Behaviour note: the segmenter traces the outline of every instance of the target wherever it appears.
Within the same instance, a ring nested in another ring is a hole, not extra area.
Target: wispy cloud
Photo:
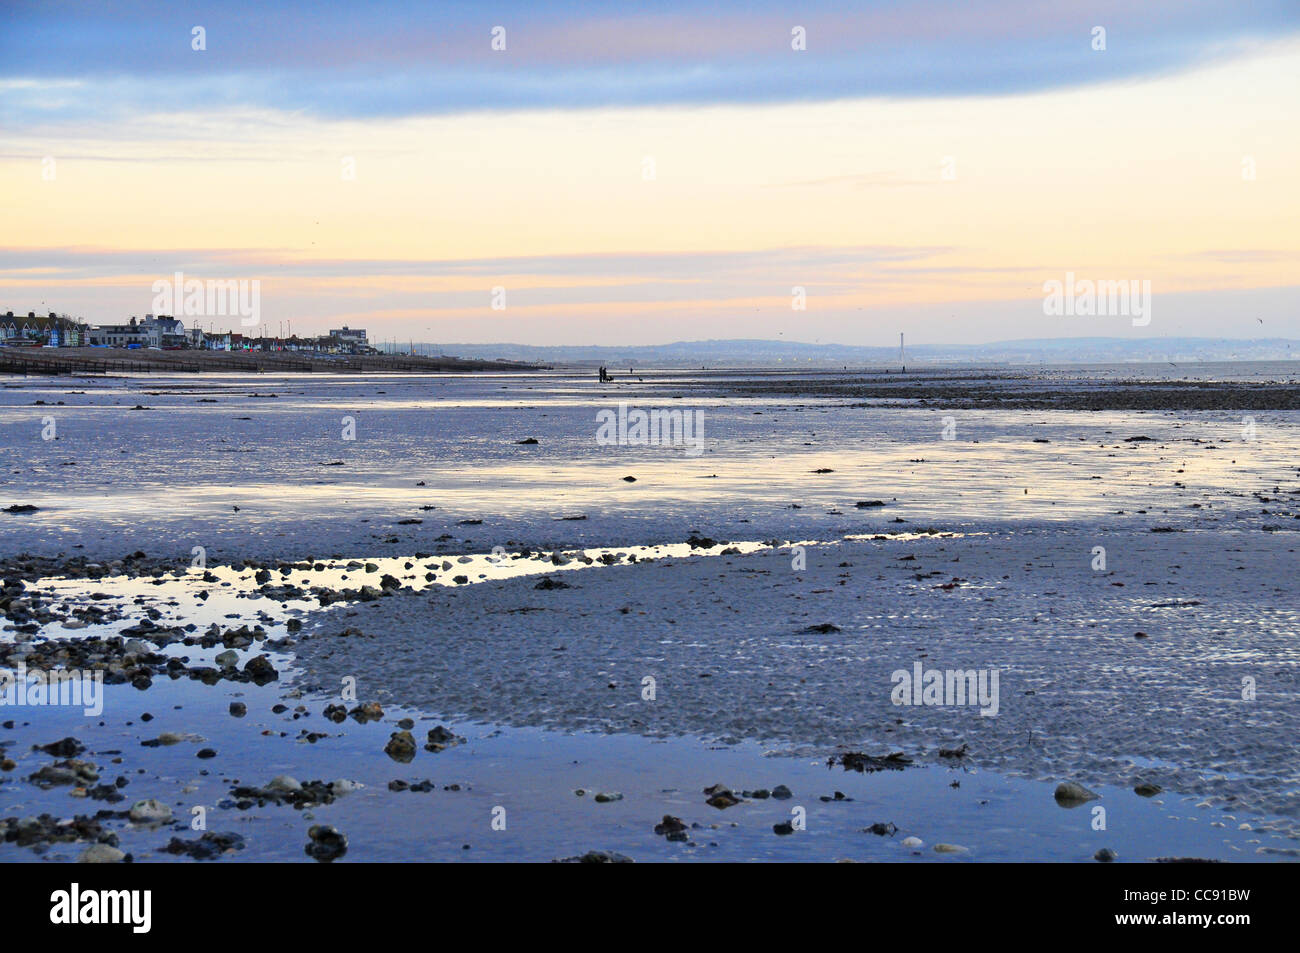
[[[363,14],[346,4],[230,2],[172,4],[160,10],[122,1],[87,7],[65,3],[8,3],[0,36],[0,114],[7,123],[52,122],[200,109],[269,108],[336,118],[420,115],[464,111],[661,104],[813,101],[839,98],[985,95],[1089,84],[1195,66],[1300,29],[1300,7],[1286,0],[1242,4],[1225,0],[1061,0],[1044,6],[1011,0],[836,3],[813,0],[793,7],[770,0],[702,6],[677,0],[632,12],[590,0],[557,6],[505,1],[488,8],[465,2],[366,4]],[[1106,51],[1093,49],[1093,26],[1106,29]],[[493,51],[491,30],[503,26],[506,49]],[[793,28],[805,30],[806,50],[792,50]],[[204,29],[204,51],[191,49],[193,28]]]

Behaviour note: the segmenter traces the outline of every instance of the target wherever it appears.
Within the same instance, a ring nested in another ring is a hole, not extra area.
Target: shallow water
[[[1295,412],[1257,413],[1248,433],[1240,413],[965,411],[849,408],[839,399],[800,401],[707,396],[667,378],[604,392],[583,376],[533,376],[349,378],[29,381],[0,392],[0,502],[37,505],[39,513],[0,516],[0,552],[69,550],[113,558],[134,549],[173,554],[184,564],[193,545],[205,546],[214,561],[428,551],[448,540],[483,551],[515,541],[552,546],[651,544],[685,538],[692,529],[739,538],[816,538],[912,525],[971,530],[993,523],[1071,522],[1211,526],[1259,515],[1252,492],[1296,481],[1300,420]],[[623,400],[639,407],[696,410],[704,415],[704,453],[692,457],[684,447],[598,446],[596,415]],[[47,420],[53,419],[58,439],[41,440]],[[344,417],[354,421],[355,440],[344,439]],[[877,510],[854,506],[873,499],[889,504]]]
[[[1171,854],[1243,859],[1290,859],[1300,794],[1291,745],[1300,715],[1300,605],[1294,597],[1300,415],[1256,413],[1248,441],[1240,414],[1196,412],[955,411],[848,406],[857,400],[719,396],[724,381],[670,373],[602,392],[584,375],[30,380],[0,390],[0,505],[35,503],[36,514],[0,514],[0,555],[67,553],[110,563],[137,549],[175,561],[171,575],[28,580],[57,605],[78,606],[94,592],[122,618],[97,627],[46,626],[39,638],[112,634],[154,608],[161,624],[259,624],[275,639],[293,618],[305,624],[292,654],[272,653],[283,681],[264,687],[157,679],[147,693],[111,685],[102,726],[63,709],[43,709],[0,737],[20,769],[0,777],[0,815],[101,808],[21,780],[48,758],[28,746],[78,734],[99,765],[121,756],[129,800],[158,795],[184,813],[200,802],[212,808],[210,828],[248,833],[243,859],[301,859],[309,817],[285,807],[247,813],[217,807],[234,781],[349,777],[368,787],[311,813],[349,833],[352,859],[544,859],[601,848],[647,859],[1087,860],[1104,845],[1127,861]],[[922,659],[942,667],[1001,668],[1004,694],[1000,716],[890,706],[888,673]],[[595,414],[618,404],[702,411],[706,450],[597,445]],[[426,728],[442,717],[469,742],[401,767],[381,753],[402,714]],[[312,597],[269,598],[238,560],[268,559],[272,586],[355,588],[396,577],[394,596],[321,608]],[[346,676],[389,711],[384,724],[337,726],[319,716]],[[921,767],[866,776],[827,771],[824,757],[845,745],[874,753],[905,749]],[[740,788],[789,784],[797,800],[706,808],[700,789],[718,781]],[[1053,781],[1078,777],[1102,794],[1110,829],[1092,831],[1090,807],[1063,811],[1051,798]],[[693,847],[667,843],[650,830],[664,812],[702,823]],[[213,761],[195,760],[196,742],[141,750],[161,730],[201,736],[219,752]],[[123,845],[144,855],[176,832],[125,831]],[[648,710],[635,696],[646,672],[658,675],[664,702]],[[770,826],[805,806],[809,830],[778,838]],[[434,777],[435,793],[389,793],[388,780]],[[937,748],[963,740],[973,749],[959,769],[937,759]],[[1128,789],[1150,778],[1177,792],[1146,801]],[[564,579],[573,590],[536,593],[528,576]],[[1087,388],[1098,380],[1049,370],[1040,379]],[[205,661],[221,650],[170,645],[166,653]],[[1239,704],[1244,675],[1259,681],[1258,704]],[[895,838],[860,833],[864,825],[896,822]],[[250,701],[246,720],[225,713],[235,694]],[[936,841],[960,843],[969,854],[933,855]],[[898,846],[909,833],[927,842],[917,857]],[[594,805],[595,790],[619,790],[624,800]],[[199,546],[215,582],[190,567]],[[489,825],[496,806],[510,816],[506,832]],[[716,538],[717,545],[691,549],[691,532]],[[1090,565],[1098,544],[1108,549],[1104,572]],[[41,440],[45,417],[54,417],[58,440]],[[357,440],[342,440],[343,417],[354,418]],[[821,802],[839,789],[854,801]],[[6,860],[36,856],[2,847]],[[331,735],[309,744],[304,728]]]
[[[328,723],[318,713],[330,699],[310,693],[280,715],[270,710],[294,678],[286,684],[192,689],[192,683],[162,681],[143,694],[127,686],[109,686],[104,713],[95,728],[79,712],[55,708],[17,726],[9,753],[20,767],[0,780],[0,816],[123,809],[137,799],[154,796],[170,805],[178,823],[156,827],[109,821],[134,860],[166,862],[181,859],[161,851],[171,838],[195,839],[195,808],[203,808],[206,831],[239,833],[247,845],[223,861],[302,861],[310,824],[332,824],[348,836],[346,861],[440,861],[549,860],[594,850],[617,851],[640,861],[852,860],[949,863],[1030,859],[1088,863],[1102,846],[1118,850],[1120,863],[1184,855],[1240,861],[1295,859],[1295,844],[1271,829],[1276,822],[1168,793],[1148,800],[1119,787],[1099,786],[1100,801],[1064,809],[1052,797],[1052,785],[1012,778],[968,765],[861,774],[827,766],[823,758],[777,756],[754,742],[722,747],[689,737],[656,740],[627,735],[597,735],[452,722],[466,743],[400,765],[379,753],[399,717],[414,717],[417,737],[442,720],[414,710],[389,708],[384,724]],[[62,787],[43,792],[17,779],[53,759],[21,749],[69,735],[94,739],[84,757],[102,766],[106,781],[120,773],[129,779],[120,805],[75,800]],[[240,811],[229,802],[233,784],[264,784],[281,773],[303,780],[345,778],[366,786],[329,804],[299,811],[287,806]],[[738,791],[787,785],[794,795],[787,801],[751,798],[725,811],[707,806],[703,789],[720,781]],[[2,862],[75,859],[85,844],[58,844],[41,851],[0,844]],[[665,813],[691,824],[690,843],[671,843],[652,831]],[[140,741],[168,731],[192,736],[177,745],[142,750]],[[433,792],[392,792],[389,780],[434,780]],[[781,838],[771,826],[797,817],[801,808],[807,828]],[[229,699],[246,701],[250,713],[239,720],[225,713]],[[862,830],[875,823],[894,823],[898,832],[882,837]],[[934,853],[937,842],[967,848],[956,855]],[[623,799],[602,805],[593,799],[598,792],[617,792]],[[199,747],[215,748],[215,759],[195,760]],[[1095,829],[1097,806],[1105,807],[1105,829]],[[909,835],[923,839],[920,849],[902,846]],[[306,731],[324,732],[328,737],[309,744]]]

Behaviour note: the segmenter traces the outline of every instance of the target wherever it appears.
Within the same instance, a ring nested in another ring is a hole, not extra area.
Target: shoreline
[[[550,368],[518,362],[464,359],[449,356],[431,357],[376,354],[372,355],[329,354],[322,352],[291,352],[178,350],[174,351],[94,347],[44,348],[0,347],[0,380],[10,376],[56,376],[144,374],[265,373],[339,374],[395,373],[539,372]]]

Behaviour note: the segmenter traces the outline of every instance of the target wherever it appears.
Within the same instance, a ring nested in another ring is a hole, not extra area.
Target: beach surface
[[[604,386],[585,373],[0,380],[0,562],[5,582],[0,668],[76,665],[110,673],[98,714],[67,706],[0,706],[0,860],[75,859],[98,841],[143,860],[184,859],[205,848],[163,848],[222,831],[211,857],[231,860],[331,859],[309,827],[328,824],[347,836],[349,860],[554,860],[598,851],[642,860],[1088,860],[1108,848],[1123,862],[1189,856],[1229,860],[1295,859],[1300,787],[1292,743],[1300,723],[1295,592],[1300,496],[1295,364],[1201,369],[937,370],[914,374],[634,373]],[[602,443],[597,416],[621,406],[698,414],[700,445]],[[898,684],[931,671],[997,675],[994,698],[929,701]],[[165,820],[128,813],[143,798],[167,805]],[[271,780],[288,775],[307,793],[274,795]],[[1100,796],[1057,799],[1063,781]]]

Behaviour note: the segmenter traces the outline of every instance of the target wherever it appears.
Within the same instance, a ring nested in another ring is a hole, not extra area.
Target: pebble
[[[110,845],[101,843],[92,845],[82,852],[77,859],[77,863],[119,863],[124,861],[126,856],[124,852]]]
[[[1068,806],[1072,806],[1084,803],[1088,801],[1098,799],[1100,796],[1090,790],[1075,782],[1062,782],[1055,790],[1054,795],[1056,802]]]
[[[315,825],[308,830],[310,840],[305,849],[307,855],[320,862],[326,863],[331,862],[346,853],[348,844],[346,836],[335,828],[327,825]]]
[[[415,740],[410,731],[392,732],[389,740],[384,749],[385,753],[392,759],[401,763],[408,763],[414,759],[417,749]]]
[[[266,786],[270,790],[293,792],[302,791],[302,786],[301,782],[291,776],[285,775],[280,775],[273,778]]]
[[[140,823],[163,823],[172,819],[172,811],[170,807],[155,799],[146,799],[134,803],[129,811],[129,816],[132,821]]]

